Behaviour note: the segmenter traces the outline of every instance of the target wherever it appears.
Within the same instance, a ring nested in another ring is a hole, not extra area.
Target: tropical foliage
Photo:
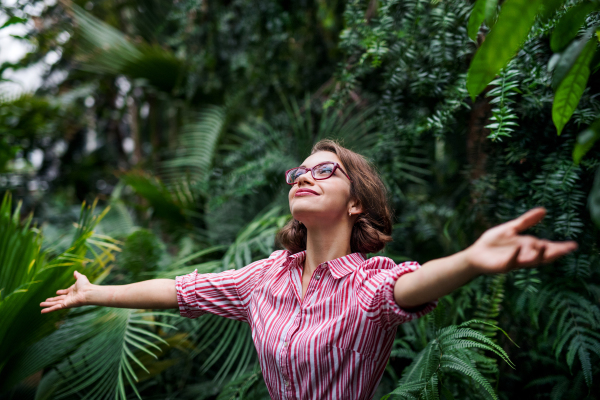
[[[274,234],[290,217],[282,171],[301,162],[319,138],[335,138],[374,161],[389,190],[394,214],[394,239],[380,255],[423,263],[465,249],[488,228],[514,218],[535,206],[545,206],[548,216],[528,233],[552,240],[577,240],[579,250],[549,265],[495,276],[480,276],[441,300],[437,309],[426,317],[401,325],[375,398],[512,399],[592,399],[600,390],[600,296],[598,232],[600,225],[600,137],[598,1],[594,0],[414,0],[277,2],[273,1],[63,1],[50,5],[35,1],[7,5],[5,29],[21,24],[30,28],[19,38],[35,47],[19,61],[2,63],[0,72],[23,69],[57,55],[35,94],[0,94],[0,187],[6,194],[0,212],[0,396],[20,398],[268,399],[247,324],[206,315],[194,321],[178,317],[177,310],[159,312],[87,307],[60,313],[39,314],[39,302],[72,283],[75,268],[101,284],[125,284],[142,280],[241,267],[269,255],[275,249]],[[15,208],[10,197],[20,198]]]

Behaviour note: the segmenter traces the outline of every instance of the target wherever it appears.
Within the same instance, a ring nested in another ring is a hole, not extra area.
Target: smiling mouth
[[[298,191],[300,192],[296,192],[295,197],[306,196],[318,196],[319,194],[313,192],[305,191]]]

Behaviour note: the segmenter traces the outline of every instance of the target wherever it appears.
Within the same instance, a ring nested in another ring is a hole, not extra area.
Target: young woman
[[[552,261],[576,249],[577,242],[555,242],[518,234],[540,221],[545,215],[545,208],[535,208],[515,219],[488,230],[470,247],[458,253],[420,265],[416,262],[404,262],[398,265],[389,258],[378,256],[367,259],[365,254],[378,252],[391,240],[392,222],[384,185],[372,166],[361,156],[328,139],[316,144],[301,166],[287,171],[284,177],[290,186],[289,204],[293,219],[277,234],[277,240],[286,249],[273,252],[269,258],[257,261],[241,269],[205,274],[192,273],[171,279],[158,279],[120,286],[92,285],[84,275],[75,272],[76,283],[67,289],[57,291],[58,296],[41,303],[42,313],[85,305],[153,309],[179,308],[181,316],[195,318],[207,312],[249,323],[266,384],[272,399],[371,399],[384,372],[398,325],[429,313],[436,307],[439,299],[481,274],[506,273],[514,269],[531,267]]]

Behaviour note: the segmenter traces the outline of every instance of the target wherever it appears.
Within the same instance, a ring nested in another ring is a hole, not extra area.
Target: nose
[[[301,182],[312,181],[312,175],[311,171],[306,171],[305,173],[299,176],[297,181],[297,185],[300,186]]]

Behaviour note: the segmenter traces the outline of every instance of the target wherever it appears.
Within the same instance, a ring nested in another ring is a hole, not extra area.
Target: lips
[[[295,196],[316,195],[320,195],[318,193],[312,190],[308,189],[299,189],[298,191],[297,189]]]

